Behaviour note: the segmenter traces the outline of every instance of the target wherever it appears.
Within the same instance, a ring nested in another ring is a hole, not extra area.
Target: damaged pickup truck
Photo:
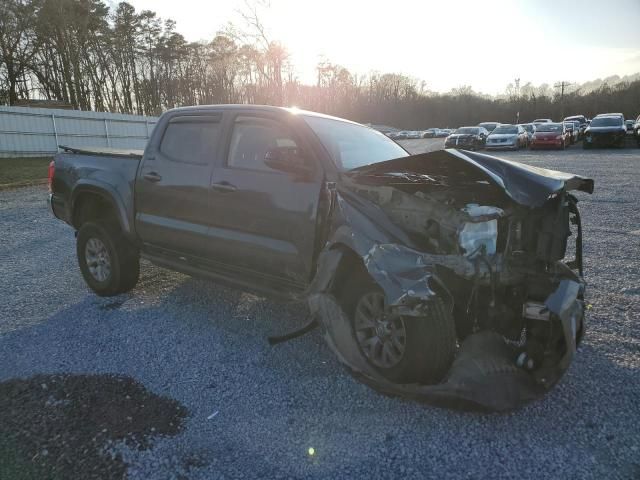
[[[574,190],[593,193],[593,181],[580,176],[532,167],[478,153],[444,150],[413,156],[381,133],[350,121],[299,110],[270,107],[224,105],[174,109],[162,115],[144,153],[66,148],[50,165],[50,203],[55,215],[77,229],[77,254],[81,272],[89,286],[99,295],[113,295],[131,290],[138,280],[140,256],[161,266],[270,296],[308,300],[313,320],[301,332],[319,324],[330,347],[353,375],[380,391],[443,406],[499,411],[513,409],[546,393],[561,377],[569,366],[584,331],[585,312],[581,222]]]

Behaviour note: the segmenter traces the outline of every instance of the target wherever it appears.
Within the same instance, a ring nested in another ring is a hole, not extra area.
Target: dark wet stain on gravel
[[[130,377],[105,375],[40,375],[25,379],[11,379],[0,383],[0,478],[111,479],[126,477],[126,464],[112,446],[122,441],[132,448],[143,450],[150,447],[154,436],[174,436],[181,430],[187,410],[175,400],[157,395],[149,391]]]

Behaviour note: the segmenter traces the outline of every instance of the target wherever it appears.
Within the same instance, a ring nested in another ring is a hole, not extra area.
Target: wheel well
[[[343,255],[333,276],[329,290],[336,298],[336,299],[340,301],[342,296],[347,290],[348,281],[353,278],[356,274],[362,274],[364,279],[365,277],[370,276],[364,264],[363,259],[352,250],[350,248],[338,246],[343,252]]]
[[[73,215],[72,220],[73,226],[78,230],[83,223],[100,219],[112,219],[117,220],[117,213],[111,202],[99,194],[91,192],[85,192],[78,195],[73,204]]]

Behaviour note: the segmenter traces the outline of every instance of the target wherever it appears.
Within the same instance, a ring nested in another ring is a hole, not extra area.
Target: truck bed
[[[61,146],[62,152],[57,154],[54,158],[54,167],[55,171],[52,183],[52,194],[49,200],[55,216],[73,225],[73,207],[76,200],[81,195],[93,194],[99,196],[112,204],[112,208],[117,212],[124,233],[134,238],[135,234],[132,230],[133,221],[134,189],[137,170],[144,153],[140,150],[122,150],[98,147],[78,148],[65,146]]]
[[[118,149],[102,147],[74,147],[59,145],[62,150],[67,153],[73,153],[89,155],[105,156],[126,157],[141,159],[144,153],[144,150],[130,149]]]

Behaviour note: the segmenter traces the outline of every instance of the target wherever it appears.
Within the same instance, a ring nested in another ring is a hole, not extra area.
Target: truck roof
[[[168,110],[166,113],[171,112],[180,112],[216,110],[256,111],[277,112],[287,112],[291,114],[318,117],[336,120],[361,125],[361,124],[342,118],[315,112],[305,110],[294,107],[283,107],[267,105],[235,104],[214,104],[212,105],[202,105],[179,107]]]

